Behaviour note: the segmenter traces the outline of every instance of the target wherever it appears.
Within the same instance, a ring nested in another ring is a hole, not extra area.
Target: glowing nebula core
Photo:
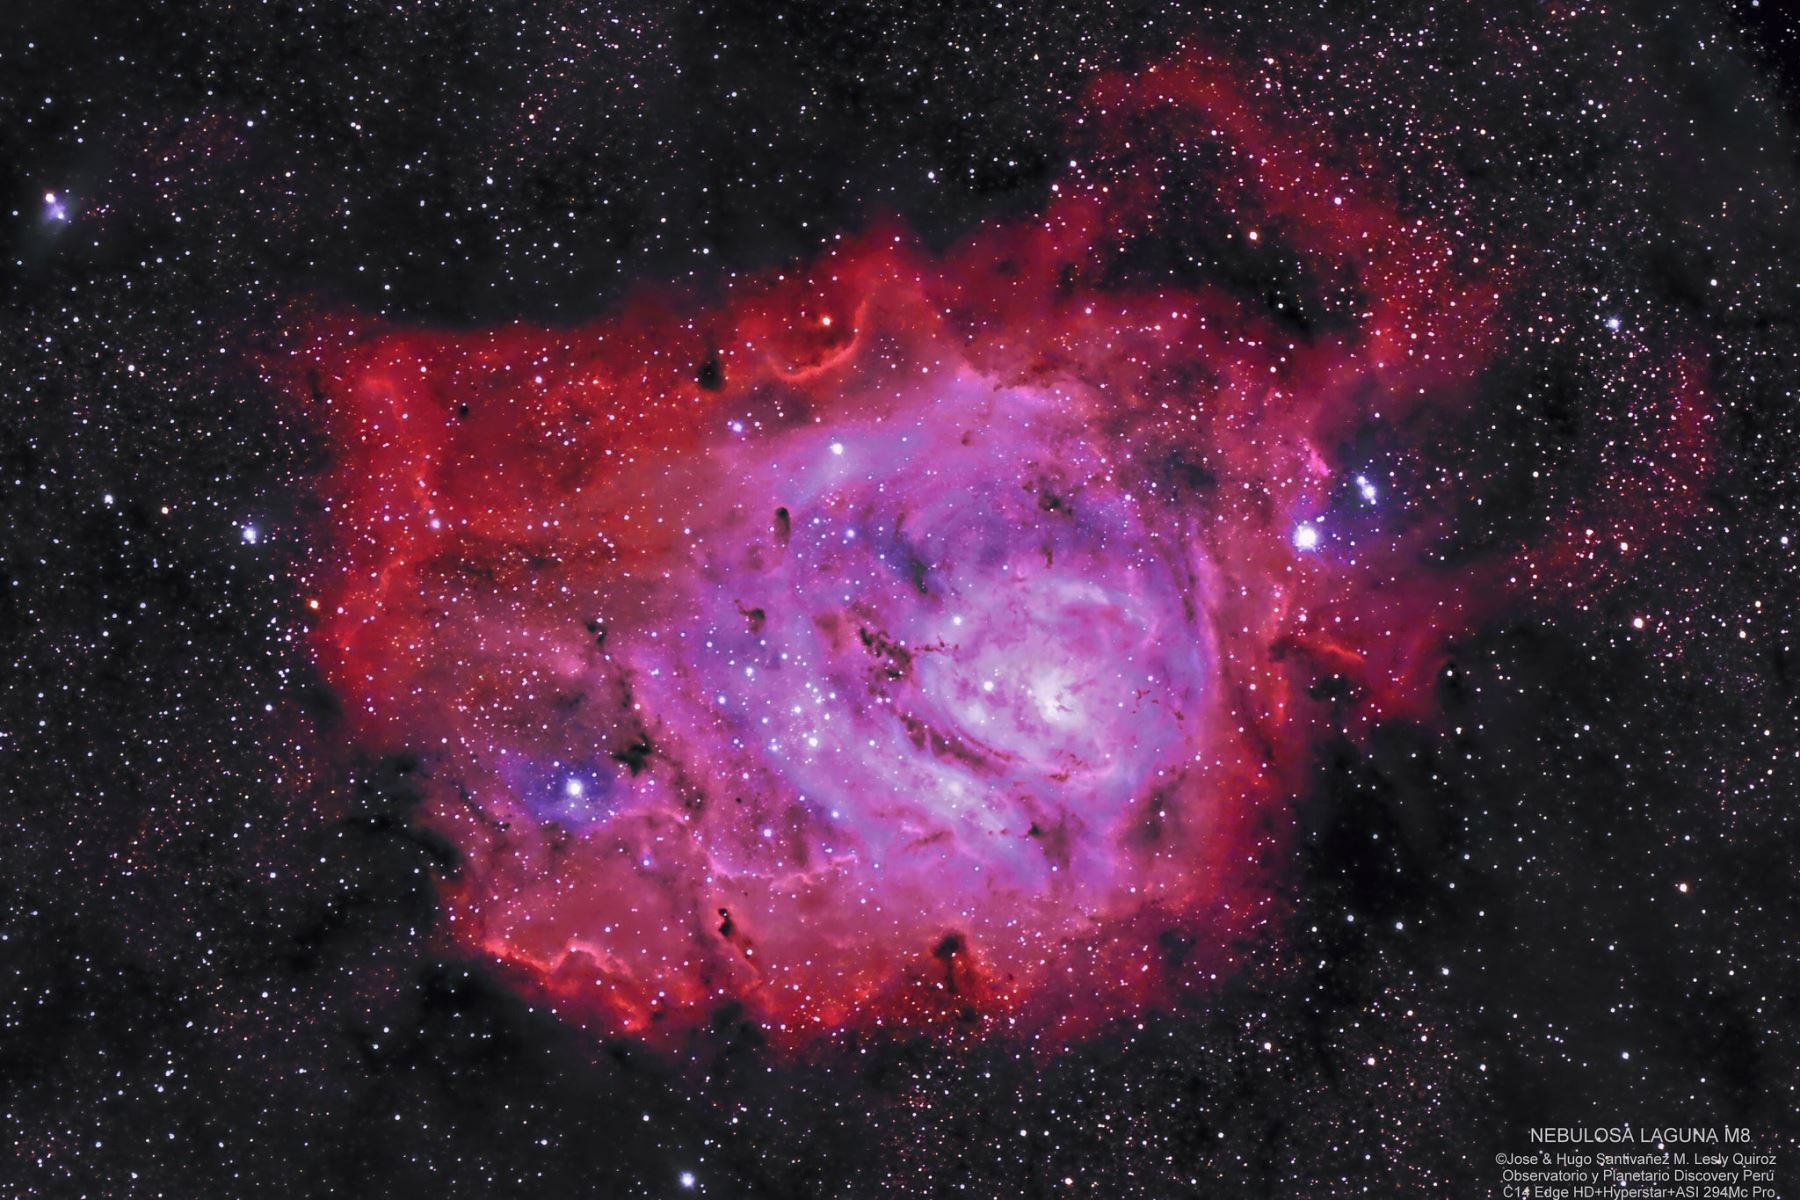
[[[307,592],[319,602],[315,650],[361,741],[422,754],[430,824],[455,839],[465,864],[444,886],[453,930],[564,1011],[608,1031],[666,1040],[733,1013],[787,1042],[874,1024],[1075,1033],[1201,984],[1274,927],[1286,813],[1317,739],[1420,707],[1479,579],[1421,565],[1437,528],[1428,505],[1389,503],[1390,456],[1404,453],[1408,413],[1455,400],[1490,359],[1501,281],[1479,255],[1399,212],[1365,164],[1321,165],[1320,131],[1290,133],[1199,55],[1096,84],[1073,123],[1082,154],[1036,214],[986,226],[939,255],[886,226],[836,243],[810,265],[726,284],[712,297],[647,292],[575,330],[407,331],[333,314],[311,318],[287,365],[337,456],[322,482],[330,534]],[[1299,313],[1207,272],[1154,273],[1179,244],[1202,244],[1256,275],[1292,263]]]

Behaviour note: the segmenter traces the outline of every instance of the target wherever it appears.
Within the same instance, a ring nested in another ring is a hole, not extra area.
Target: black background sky
[[[1800,261],[1792,9],[1762,5],[991,5],[7,5],[0,47],[0,304],[0,804],[0,1189],[13,1196],[680,1196],[825,1196],[1484,1195],[1529,1125],[1741,1125],[1794,1176],[1797,1092],[1795,603],[1800,600]],[[1299,801],[1288,949],[1172,1013],[1044,1061],[1007,1048],[888,1044],[807,1066],[727,1043],[707,1063],[675,1064],[566,1030],[433,939],[434,882],[454,855],[408,822],[415,797],[403,764],[357,760],[334,733],[333,700],[309,670],[291,572],[305,558],[322,447],[254,366],[296,314],[322,302],[440,326],[593,317],[640,280],[709,289],[726,273],[806,258],[837,233],[892,214],[938,245],[990,214],[1031,210],[1052,180],[1071,99],[1095,70],[1140,63],[1197,38],[1278,75],[1297,49],[1331,44],[1336,73],[1286,83],[1392,161],[1422,211],[1501,232],[1537,250],[1539,345],[1442,455],[1486,488],[1464,532],[1473,546],[1553,525],[1632,418],[1604,317],[1704,349],[1720,417],[1704,528],[1654,561],[1633,561],[1581,602],[1523,607],[1456,645],[1437,723],[1326,749]]]

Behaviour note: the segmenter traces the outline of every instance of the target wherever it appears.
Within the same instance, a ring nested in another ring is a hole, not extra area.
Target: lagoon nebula
[[[288,364],[297,397],[326,429],[338,456],[325,484],[334,546],[307,585],[319,610],[315,652],[367,742],[421,753],[432,822],[462,853],[447,895],[460,937],[577,1018],[657,1040],[740,1015],[782,1041],[880,1023],[1067,1036],[1207,982],[1270,935],[1280,885],[1265,865],[1316,733],[1353,730],[1422,702],[1483,569],[1432,570],[1430,510],[1389,504],[1411,416],[1454,405],[1487,363],[1503,276],[1485,256],[1396,211],[1388,188],[1293,135],[1218,62],[1193,54],[1093,86],[1078,113],[1090,161],[1071,161],[1043,211],[992,223],[938,252],[887,226],[842,241],[815,261],[734,281],[718,295],[640,294],[600,321],[567,330],[420,331],[330,314],[313,318]],[[1144,279],[1137,260],[1203,234],[1249,264],[1290,264],[1291,296],[1248,291],[1229,278]],[[1144,136],[1187,147],[1206,161],[1204,192],[1162,178]]]

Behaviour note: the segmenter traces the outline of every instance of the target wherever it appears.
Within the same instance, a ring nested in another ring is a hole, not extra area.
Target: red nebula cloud
[[[725,285],[714,299],[648,291],[588,326],[447,333],[391,328],[337,314],[312,319],[285,369],[337,454],[322,482],[329,527],[316,576],[315,654],[364,744],[416,750],[428,768],[428,822],[458,843],[466,865],[444,888],[453,931],[574,1019],[666,1044],[728,1012],[756,1021],[781,1044],[875,1024],[1074,1035],[1204,983],[1278,923],[1271,866],[1315,738],[1425,709],[1445,643],[1492,580],[1422,566],[1422,548],[1443,531],[1428,509],[1391,495],[1384,460],[1347,457],[1370,441],[1402,454],[1410,413],[1456,400],[1490,359],[1503,280],[1443,235],[1398,213],[1378,178],[1289,133],[1215,62],[1193,57],[1095,85],[1075,123],[1086,152],[1034,216],[985,227],[940,255],[887,226],[841,240],[812,263]],[[1307,318],[1222,281],[1169,280],[1140,269],[1186,239],[1257,273],[1291,261]]]

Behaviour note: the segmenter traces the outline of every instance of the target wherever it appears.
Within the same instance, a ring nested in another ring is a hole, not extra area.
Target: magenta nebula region
[[[1445,645],[1519,564],[1426,565],[1443,525],[1433,504],[1397,494],[1421,415],[1453,409],[1496,355],[1509,255],[1459,243],[1398,210],[1375,164],[1334,158],[1328,132],[1250,101],[1220,63],[1197,54],[1095,85],[1069,124],[1078,150],[1038,211],[989,222],[944,251],[928,251],[894,225],[835,240],[816,260],[695,293],[645,290],[587,326],[446,332],[394,328],[340,313],[310,316],[285,369],[337,455],[321,481],[330,529],[305,592],[317,609],[314,650],[362,745],[415,751],[424,766],[427,823],[457,843],[463,866],[443,884],[451,930],[525,990],[605,1032],[667,1043],[734,1013],[786,1045],[873,1026],[1068,1038],[1202,989],[1237,961],[1279,940],[1281,854],[1312,749],[1388,718],[1426,716]],[[1189,236],[1247,264],[1293,263],[1316,320],[1302,323],[1222,277],[1144,278],[1133,266]]]

